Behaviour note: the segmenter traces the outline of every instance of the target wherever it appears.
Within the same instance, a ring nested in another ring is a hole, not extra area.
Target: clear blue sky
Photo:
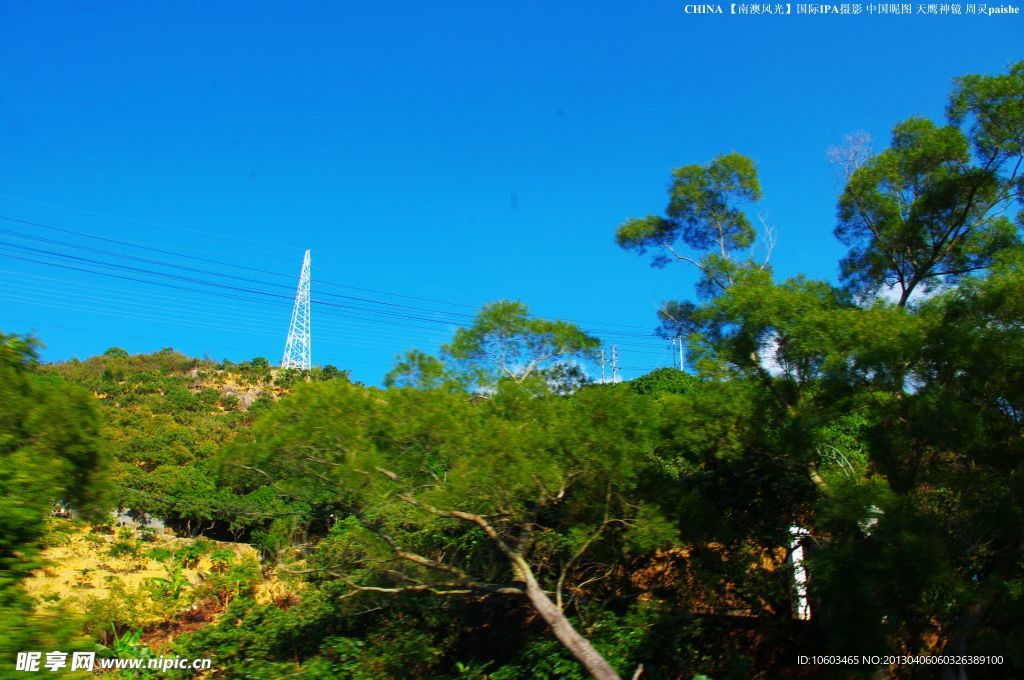
[[[776,272],[834,279],[842,249],[832,236],[836,187],[825,151],[852,131],[865,130],[883,147],[893,124],[911,114],[940,118],[953,76],[997,72],[1023,56],[1024,22],[1019,16],[696,16],[683,13],[684,3],[280,2],[7,2],[0,4],[0,216],[0,245],[0,330],[36,334],[46,343],[45,360],[86,357],[116,344],[136,353],[171,346],[194,356],[280,359],[302,252],[312,248],[314,297],[338,306],[314,306],[314,362],[349,368],[357,379],[377,384],[395,354],[415,346],[432,352],[480,303],[501,298],[521,299],[537,314],[579,320],[619,346],[626,378],[670,363],[668,350],[648,333],[661,299],[692,296],[694,275],[682,266],[659,270],[614,246],[614,230],[625,219],[663,210],[669,169],[735,150],[754,157],[762,174],[764,209],[777,231]],[[246,293],[149,273],[153,271],[251,289]],[[253,280],[214,277],[209,271]]]

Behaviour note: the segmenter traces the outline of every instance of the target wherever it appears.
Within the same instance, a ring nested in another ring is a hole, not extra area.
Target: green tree
[[[474,385],[491,388],[502,380],[543,385],[559,393],[569,393],[589,381],[579,362],[593,360],[600,341],[572,323],[533,317],[522,302],[504,300],[485,304],[468,327],[459,329],[451,342],[441,347],[441,359],[414,349],[399,357],[394,367],[385,378],[386,386],[406,386],[428,389],[462,390]]]
[[[706,165],[690,165],[673,170],[668,203],[664,217],[651,215],[627,220],[617,229],[616,240],[620,247],[643,254],[651,248],[657,251],[652,259],[652,266],[661,267],[672,261],[682,261],[694,266],[702,274],[697,289],[706,297],[711,297],[729,288],[745,270],[766,268],[771,246],[771,234],[767,232],[766,252],[763,261],[754,260],[751,250],[755,243],[757,234],[745,211],[746,206],[761,199],[761,190],[756,168],[750,158],[734,152],[716,158]],[[690,255],[680,251],[676,242],[680,242],[693,251]]]
[[[875,649],[918,653],[979,654],[1020,648],[1021,545],[1019,539],[1022,418],[1019,363],[1023,361],[1020,234],[1013,218],[1021,193],[1022,65],[1001,76],[968,76],[958,80],[948,109],[949,127],[914,118],[897,125],[892,146],[854,170],[840,202],[840,236],[852,249],[843,263],[845,289],[799,277],[778,283],[750,268],[724,285],[704,285],[704,304],[665,307],[662,332],[671,338],[689,334],[700,377],[689,390],[661,396],[665,412],[656,455],[667,474],[676,476],[679,491],[662,501],[662,510],[682,527],[681,538],[700,562],[703,583],[728,583],[761,618],[788,611],[785,580],[766,579],[736,566],[742,556],[787,545],[786,525],[808,528],[815,544],[808,559],[815,626],[828,650],[845,653]],[[619,241],[653,247],[672,234],[671,225],[653,220],[624,224]],[[885,285],[901,292],[897,306],[871,299]],[[907,304],[914,290],[931,288],[934,295],[912,306]],[[714,586],[696,594],[705,603],[722,595]],[[950,667],[948,677],[964,677],[964,668]],[[679,607],[693,607],[695,601],[680,595]],[[719,561],[700,557],[715,553],[728,557]]]
[[[565,610],[607,592],[628,552],[629,536],[646,536],[639,543],[649,552],[671,540],[671,529],[655,508],[643,505],[640,491],[646,470],[650,473],[650,436],[658,421],[655,401],[635,395],[584,389],[572,397],[538,396],[525,386],[508,379],[486,400],[456,392],[397,389],[380,392],[336,382],[304,385],[253,426],[252,443],[235,450],[235,461],[255,479],[272,479],[279,493],[307,497],[310,508],[319,504],[339,519],[306,568],[370,596],[427,593],[471,600],[498,596],[524,599],[549,626],[558,640],[596,677],[617,677],[609,665],[570,621]]]
[[[403,355],[396,358],[396,363],[390,372],[385,376],[384,383],[386,387],[414,387],[420,389],[463,389],[466,385],[466,380],[453,374],[441,360],[414,348]]]
[[[834,234],[851,250],[841,264],[843,279],[849,289],[860,295],[873,295],[885,287],[899,291],[898,305],[905,306],[916,289],[928,290],[991,267],[997,254],[1021,243],[1016,228],[1008,213],[1024,196],[1020,168],[1024,155],[1024,139],[1020,133],[1024,109],[1024,61],[1002,76],[968,76],[958,80],[947,109],[950,124],[941,128],[925,118],[911,118],[895,126],[890,148],[871,158],[853,173],[839,202],[839,223]]]
[[[37,370],[36,340],[30,338],[0,334],[0,648],[6,663],[14,661],[8,654],[25,649],[31,642],[49,639],[49,633],[32,617],[32,605],[18,584],[38,565],[36,558],[42,546],[46,518],[55,502],[71,505],[86,516],[97,515],[107,510],[106,456],[99,441],[99,418],[92,396],[86,391],[40,375]]]
[[[557,364],[565,365],[569,361],[593,359],[600,341],[569,322],[531,317],[524,303],[504,300],[487,304],[479,311],[470,327],[459,329],[450,344],[444,346],[443,351],[468,372],[492,383],[504,378],[521,383]]]

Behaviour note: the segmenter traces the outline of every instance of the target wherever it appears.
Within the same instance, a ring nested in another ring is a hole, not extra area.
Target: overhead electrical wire
[[[103,272],[92,271],[78,267],[56,263],[52,263],[0,253],[0,257],[4,257],[78,271],[83,271],[105,276],[135,281],[182,290],[204,294],[213,294],[232,299],[236,299],[259,304],[274,304],[268,301],[248,298],[227,294],[217,293],[184,287],[157,281],[146,281],[141,279]],[[411,326],[407,324],[388,322],[390,326],[419,330],[438,331],[434,328],[428,329],[418,326]],[[332,313],[332,311],[326,311],[328,315],[346,319],[351,318],[346,314]],[[365,322],[367,319],[360,317],[352,317]],[[324,314],[325,310],[321,310],[320,315]],[[279,305],[278,309],[285,309]]]
[[[126,310],[122,306],[115,309],[94,306],[86,310],[90,313],[113,317],[132,319],[171,325],[176,327],[185,326],[208,329],[241,335],[278,338],[279,334],[265,328],[261,329],[234,325],[227,325],[191,318]],[[325,333],[318,341],[322,345],[343,345],[347,347],[357,347],[374,349],[389,348],[381,343],[354,338],[339,339]],[[83,311],[82,305],[70,302],[64,298],[49,295],[36,302],[38,306],[77,311]],[[15,301],[19,298],[0,291],[0,299]]]
[[[292,295],[202,279],[88,258],[0,240],[0,246],[38,255],[56,257],[74,262],[79,265],[89,265],[129,272],[134,275],[153,276],[168,280],[209,287],[233,292],[222,296],[254,303],[266,303],[268,297],[291,303]],[[467,327],[467,323],[450,319],[426,317],[385,309],[375,309],[314,299],[314,305],[353,312],[367,313],[387,317],[441,324],[447,328],[452,326]],[[106,276],[193,292],[210,293],[199,289],[129,276],[96,271],[85,266],[75,266],[3,253],[5,257],[56,267]],[[246,295],[260,295],[264,300],[252,298]],[[245,296],[234,295],[234,291],[245,294]],[[368,300],[356,299],[360,302],[373,302]],[[628,341],[617,343],[627,345]],[[411,326],[422,330],[426,328]]]
[[[207,328],[268,337],[278,337],[278,333],[268,329],[265,315],[239,314],[237,309],[233,309],[231,326],[196,317],[210,311],[210,302],[204,301],[200,303],[164,296],[156,296],[162,300],[157,313],[128,291],[90,284],[75,284],[80,287],[103,291],[102,296],[79,290],[52,291],[41,290],[36,284],[14,280],[6,282],[6,289],[25,290],[25,296],[5,295],[4,299],[19,300],[31,294],[37,302],[44,299],[61,308],[95,311],[101,310],[112,316],[122,315],[145,320]],[[393,342],[385,343],[379,342],[381,336],[378,330],[362,326],[353,328],[350,319],[329,315],[318,323],[318,336],[320,343],[335,344],[348,344],[354,346],[389,349],[395,346]],[[435,338],[424,337],[422,332],[414,334],[405,331],[389,332],[388,338],[413,344],[426,340],[439,343],[446,339],[440,330],[433,330]],[[36,275],[27,275],[33,278],[60,282],[60,280]],[[633,353],[659,355],[664,353],[634,350]],[[78,301],[76,306],[69,305],[68,301]],[[0,274],[11,273],[0,268]]]
[[[36,248],[6,241],[0,241],[0,245],[40,255],[47,255],[73,261],[92,265],[189,283],[291,301],[293,296],[289,294],[266,291],[255,288],[224,283],[115,263],[112,263],[41,248]],[[314,299],[312,304],[395,317],[398,318],[467,327],[468,323],[451,319],[426,317],[392,311],[379,310]],[[337,296],[358,302],[380,304],[390,307],[409,309],[419,309],[413,307],[349,296]],[[176,267],[173,264],[158,262],[158,266]],[[212,274],[203,270],[192,270],[202,273]],[[41,264],[52,264],[36,260]],[[425,310],[436,314],[436,310]],[[630,336],[634,334],[624,334]]]
[[[160,309],[184,313],[193,318],[197,315],[230,313],[234,323],[232,330],[246,328],[239,321],[255,324],[261,333],[267,329],[267,315],[251,310],[240,311],[238,306],[228,307],[218,301],[195,301],[178,297],[151,295],[143,301],[130,291],[87,283],[75,283],[75,289],[56,292],[40,289],[37,284],[14,279],[6,282],[6,288],[24,290],[27,297],[47,294],[56,295],[63,299],[69,298],[83,300],[88,303],[115,302],[119,308],[141,308],[145,311],[150,311],[145,303],[151,300],[159,301]],[[367,321],[357,320],[358,326],[353,327],[351,318],[330,314],[319,316],[318,337],[335,340],[347,336],[361,338],[380,339],[379,329],[366,326]],[[421,332],[416,334],[400,329],[389,333],[390,338],[410,340],[422,339],[425,335]],[[71,282],[28,274],[19,274],[19,278],[26,276],[36,279],[70,284]],[[442,337],[442,330],[432,330],[436,335],[439,341]],[[0,269],[0,275],[15,273],[8,270]],[[80,290],[102,291],[98,295]],[[280,306],[283,318],[287,308]]]
[[[273,307],[286,316],[292,305],[294,285],[243,276],[43,236],[0,227],[0,234],[16,240],[0,240],[0,256],[8,259],[239,302]],[[452,329],[469,327],[476,315],[320,290],[312,301],[321,320],[318,332],[321,344],[381,348],[391,348],[393,343],[381,344],[380,324],[388,326],[388,339],[417,343],[426,340],[439,344]],[[134,292],[108,286],[103,298],[119,298],[116,310],[96,304],[96,298],[68,290],[53,292],[8,281],[7,288],[27,289],[35,298],[44,293],[39,303],[56,308],[67,309],[267,337],[280,336],[261,323],[267,316],[242,309],[235,303],[228,307],[233,323],[224,326],[222,311],[215,321],[199,315],[210,314],[212,304],[224,309],[228,303],[190,300],[179,296],[159,296],[149,292],[149,297],[162,300],[159,312],[145,306]],[[8,216],[0,215],[3,221],[188,260],[296,281],[293,275],[218,260]],[[586,328],[586,332],[612,339],[610,344],[628,348],[630,353],[665,356],[666,350],[650,331],[643,333],[617,329],[642,327],[620,323],[590,322],[605,328]],[[470,305],[313,279],[319,288],[325,285],[424,302],[472,309]],[[40,278],[74,286],[105,287],[28,274]],[[115,262],[62,252],[62,249],[120,260]],[[21,301],[23,297],[0,291],[0,299]],[[123,260],[146,265],[153,268],[124,265]],[[629,367],[622,370],[648,370],[659,367]],[[50,247],[28,246],[25,241]],[[425,337],[424,332],[438,337]]]
[[[294,281],[293,275],[206,258],[166,249],[154,247],[63,228],[36,221],[23,220],[6,215],[0,215],[0,220],[37,227],[97,240],[141,249],[182,258],[280,277]],[[324,280],[313,277],[313,284],[335,286],[387,295],[468,308],[473,306],[460,303],[353,286]],[[470,318],[475,315],[431,309],[351,296],[347,296],[321,291],[322,295],[358,300],[371,303],[402,307],[413,310]],[[165,266],[198,272],[217,277],[238,279],[289,289],[290,286],[265,282],[243,277],[239,277],[214,271],[202,270],[164,262],[159,263]],[[599,322],[564,319],[576,323],[584,323],[596,326],[610,326],[647,331],[642,333],[628,333],[624,331],[606,331],[605,334],[611,333],[649,337],[651,333],[646,328],[634,325],[609,322]],[[100,251],[114,256],[154,263],[158,261],[107,251]],[[19,233],[20,236],[40,241],[48,241],[41,237]],[[68,244],[65,241],[64,246],[80,248],[87,250],[96,250],[77,244]]]

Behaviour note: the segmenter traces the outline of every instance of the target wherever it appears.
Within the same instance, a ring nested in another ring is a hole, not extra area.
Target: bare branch
[[[724,284],[705,266],[698,261],[684,255],[679,254],[670,243],[661,243],[660,245],[670,252],[676,259],[686,262],[694,266],[706,276],[713,283],[724,291],[728,289],[728,285]]]
[[[243,469],[257,472],[274,481],[270,474],[261,469],[252,466],[248,466],[236,463],[229,463],[232,465]]]
[[[606,491],[605,507],[603,521],[569,560],[560,569],[555,591],[556,605],[560,611],[563,607],[563,590],[564,582],[570,570],[595,541],[599,539],[605,529],[613,523],[620,523],[627,524],[626,520],[609,517],[612,492],[610,482]]]
[[[758,213],[758,219],[761,225],[762,229],[760,240],[763,244],[766,252],[763,260],[759,266],[761,269],[765,269],[768,265],[772,253],[776,244],[776,231],[767,220],[763,213]]]
[[[524,595],[525,591],[521,586],[502,584],[449,582],[433,584],[420,584],[392,587],[364,586],[356,584],[349,579],[345,579],[348,586],[359,592],[371,592],[387,594],[397,594],[409,592],[427,592],[444,596],[455,596],[470,595],[482,592],[496,594]]]
[[[311,462],[315,462],[315,463],[337,467],[339,468],[342,464],[311,456],[306,456],[305,459]]]
[[[487,521],[483,515],[454,510],[442,510],[421,502],[407,494],[402,494],[398,497],[407,503],[425,510],[437,516],[453,518],[476,525],[483,529],[486,535],[494,541],[504,555],[510,558],[520,557],[520,552],[514,550],[499,536],[497,532]]]
[[[385,469],[378,466],[373,469],[378,472],[387,477],[392,481],[398,482],[398,475],[395,473]]]
[[[826,153],[827,160],[835,168],[837,184],[841,184],[838,188],[841,192],[856,170],[865,164],[872,154],[872,138],[867,132],[858,131],[845,136],[842,145],[830,147]]]

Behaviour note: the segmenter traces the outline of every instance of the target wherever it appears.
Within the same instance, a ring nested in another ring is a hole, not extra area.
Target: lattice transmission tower
[[[294,368],[305,370],[311,369],[311,331],[310,308],[310,251],[306,250],[304,255],[300,278],[296,295],[288,334],[281,365],[281,369]]]

